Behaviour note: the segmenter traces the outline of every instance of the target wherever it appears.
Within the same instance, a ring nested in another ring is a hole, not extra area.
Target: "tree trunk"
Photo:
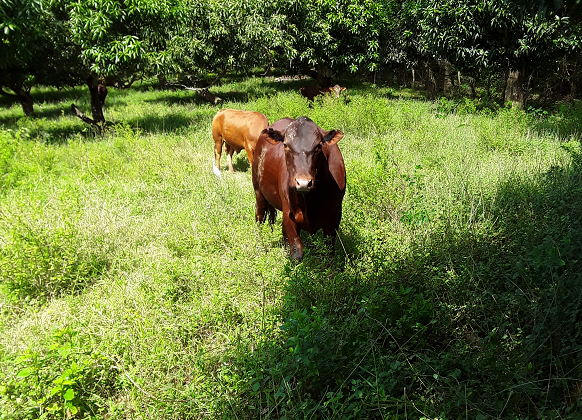
[[[414,68],[411,69],[412,77],[412,81],[411,88],[414,89],[415,87],[415,72]]]
[[[86,116],[73,104],[71,105],[71,109],[75,116],[76,116],[94,128],[98,134],[102,134],[105,130],[106,122],[104,118],[102,107],[102,102],[98,92],[99,79],[93,75],[90,75],[87,79],[87,85],[89,89],[91,101],[91,108],[93,119]]]
[[[30,93],[21,89],[17,94],[21,103],[23,111],[27,116],[34,116],[33,101],[33,99]]]
[[[9,88],[16,93],[14,94],[10,94],[0,89],[0,95],[4,96],[14,100],[18,100],[21,104],[23,111],[26,116],[34,116],[34,109],[33,107],[34,103],[31,94],[20,86],[13,85]]]
[[[164,74],[160,73],[156,76],[158,77],[159,86],[161,90],[166,90],[167,88],[167,80]]]
[[[471,92],[471,99],[475,99],[476,97],[476,92],[475,85],[476,87],[476,82],[475,78],[471,77],[469,79],[469,85]]]
[[[507,79],[504,99],[504,103],[511,101],[513,109],[514,108],[524,109],[527,98],[527,92],[523,85],[524,81],[524,70],[521,71],[517,70],[509,69],[507,75]]]
[[[452,75],[452,67],[451,63],[445,60],[439,61],[443,78],[443,92],[446,97],[451,97],[453,93],[454,79]]]
[[[425,88],[427,92],[428,99],[435,99],[437,95],[437,90],[436,81],[429,61],[425,61]]]
[[[324,65],[316,65],[314,70],[308,68],[304,68],[303,73],[313,78],[319,85],[319,86],[323,88],[332,87],[334,83],[331,70],[328,65],[322,64]]]
[[[102,103],[98,93],[98,88],[99,80],[92,75],[87,78],[87,85],[89,89],[91,101],[91,108],[93,119],[94,124],[102,125],[106,122],[103,114]]]

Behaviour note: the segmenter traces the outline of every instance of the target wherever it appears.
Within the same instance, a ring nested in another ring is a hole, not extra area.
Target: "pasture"
[[[193,92],[159,91],[145,82],[131,90],[110,89],[103,112],[113,127],[101,138],[68,111],[71,102],[88,112],[88,96],[84,89],[34,91],[37,119],[25,118],[17,105],[0,109],[0,411],[3,419],[66,418],[150,419],[241,418],[362,418],[394,419],[579,418],[582,405],[578,400],[582,377],[582,199],[580,131],[582,108],[574,103],[546,115],[507,109],[477,111],[472,101],[426,101],[414,92],[365,85],[349,86],[339,99],[329,97],[310,105],[294,84],[277,84],[272,79],[244,78],[215,88],[225,107],[263,112],[271,123],[280,118],[306,115],[321,127],[345,132],[339,145],[346,164],[347,188],[335,254],[326,248],[321,234],[301,237],[307,253],[300,264],[291,263],[282,241],[280,212],[274,228],[255,224],[251,171],[244,151],[234,157],[234,175],[222,160],[222,182],[212,172],[213,146],[210,121],[220,107],[205,104]]]

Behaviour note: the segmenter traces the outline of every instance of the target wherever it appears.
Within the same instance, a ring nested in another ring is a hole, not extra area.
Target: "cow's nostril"
[[[298,178],[300,179],[296,179],[296,186],[299,191],[305,191],[311,188],[313,181],[312,179]]]

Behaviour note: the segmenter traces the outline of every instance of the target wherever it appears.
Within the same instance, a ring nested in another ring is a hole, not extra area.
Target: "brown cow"
[[[324,131],[306,116],[294,120],[287,118],[277,121],[262,132],[257,143],[252,168],[252,179],[256,197],[256,221],[263,222],[268,212],[269,222],[274,224],[276,209],[283,211],[283,236],[289,243],[291,260],[300,261],[303,256],[303,248],[299,234],[302,229],[312,234],[321,229],[330,240],[333,248],[342,213],[342,203],[346,186],[346,175],[344,162],[337,142],[344,136],[340,130]]]
[[[244,148],[246,152],[251,166],[253,162],[253,153],[257,141],[262,130],[268,126],[268,121],[265,115],[259,112],[235,110],[231,109],[223,109],[218,112],[213,119],[212,126],[212,133],[215,144],[215,149],[216,167],[220,169],[220,161],[223,143],[225,143],[228,164],[230,172],[234,173],[232,162],[232,156],[234,152],[238,153]]]
[[[332,87],[322,88],[314,86],[304,86],[300,88],[300,94],[308,99],[308,100],[313,101],[315,96],[319,95],[328,94],[332,95],[334,97],[339,98],[342,91],[346,89],[345,87],[341,87],[337,84]]]
[[[105,85],[100,83],[100,84],[97,85],[97,90],[98,96],[101,102],[101,103],[103,107],[108,91],[107,93],[107,89]]]

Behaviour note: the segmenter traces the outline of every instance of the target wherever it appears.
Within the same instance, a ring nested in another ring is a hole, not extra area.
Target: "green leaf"
[[[34,374],[34,369],[33,367],[29,367],[21,370],[16,374],[17,378],[24,378],[30,376],[33,372]]]
[[[56,394],[62,390],[62,388],[59,384],[58,386],[53,387],[50,392],[50,396],[52,396]]]
[[[65,401],[69,401],[75,398],[75,394],[73,390],[74,389],[68,389],[63,396],[63,399],[64,397]]]

